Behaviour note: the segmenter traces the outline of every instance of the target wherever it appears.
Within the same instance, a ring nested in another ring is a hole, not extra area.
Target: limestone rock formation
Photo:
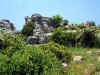
[[[33,37],[31,38],[30,37],[27,39],[27,42],[28,44],[36,44],[36,42],[33,41],[35,40],[36,37],[39,39],[37,40],[37,44],[43,44],[43,43],[46,43],[49,35],[51,35],[52,32],[52,33],[55,27],[54,23],[53,21],[52,18],[49,18],[49,17],[43,17],[43,16],[41,16],[40,14],[34,14],[31,16],[31,18],[29,18],[28,16],[25,17],[25,19],[27,23],[28,21],[31,21],[34,22],[35,25],[35,29],[33,30]],[[31,40],[32,39],[32,40]],[[30,41],[29,41],[30,40]]]
[[[84,22],[84,25],[93,26],[95,26],[95,22],[91,21],[87,20],[89,21]]]
[[[0,29],[3,29],[9,31],[15,31],[16,29],[13,23],[12,24],[9,20],[5,19],[2,19],[4,20],[0,20]]]

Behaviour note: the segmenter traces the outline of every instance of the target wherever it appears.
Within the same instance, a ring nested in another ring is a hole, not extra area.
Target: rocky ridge
[[[52,19],[53,18],[45,17],[44,17],[39,14],[33,14],[30,19],[27,15],[25,18],[26,22],[30,21],[34,22],[35,26],[35,29],[33,29],[33,36],[29,36],[26,42],[28,43],[26,44],[42,44],[47,42],[48,36],[50,36],[52,33],[55,27],[54,23]]]
[[[3,20],[0,20],[0,29],[10,31],[16,31],[16,29],[13,23],[12,24],[9,20],[5,19],[1,19]]]

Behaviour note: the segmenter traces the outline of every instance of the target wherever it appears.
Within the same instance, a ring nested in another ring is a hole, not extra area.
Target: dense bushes
[[[34,34],[32,33],[34,28],[35,28],[35,24],[33,22],[29,21],[30,22],[26,22],[26,24],[24,26],[22,30],[22,34],[28,36],[30,36]]]
[[[63,21],[63,18],[59,15],[58,14],[52,17],[52,18],[57,28],[58,27],[59,27],[61,22]]]
[[[100,33],[97,27],[95,26],[91,26],[93,27],[85,28],[84,31],[83,35],[81,39],[82,40],[80,40],[83,46],[86,47],[99,47],[100,49],[100,36],[96,36],[99,34],[97,33]]]
[[[55,44],[51,43],[48,43],[47,48],[47,50],[45,46],[47,45],[40,46],[26,45],[25,46],[24,38],[22,38],[16,35],[12,36],[11,36],[7,34],[6,34],[3,41],[5,40],[5,41],[9,43],[9,45],[8,43],[5,49],[3,45],[3,47],[1,51],[0,52],[0,75],[17,75],[15,74],[20,75],[51,75],[49,74],[58,75],[66,75],[67,73],[64,69],[61,64],[61,61],[65,60],[69,61],[71,60],[71,56],[69,52],[67,52],[66,47],[64,47],[54,43]],[[55,46],[52,46],[53,45]]]
[[[64,45],[66,40],[66,33],[62,31],[64,30],[60,27],[56,29],[55,30],[49,40],[50,42],[50,40],[55,42],[56,43],[61,44],[59,45]]]
[[[11,33],[3,33],[1,34],[0,35],[1,35],[0,40],[0,49],[6,49],[8,47],[15,49],[20,49],[25,46],[24,36],[23,38],[17,35],[13,35],[13,36],[9,34]]]
[[[52,17],[52,18],[57,28],[58,27],[62,24],[60,23],[63,23],[63,25],[67,25],[69,23],[67,19],[64,19],[58,14]]]
[[[49,44],[40,45],[39,47],[43,50],[48,50],[55,54],[57,58],[63,62],[68,62],[72,59],[72,55],[73,56],[71,52],[69,52],[65,46],[60,46],[59,44],[52,42],[47,43]]]
[[[53,74],[53,73],[58,75],[62,74],[60,70],[61,66],[60,63],[61,65],[60,61],[57,60],[54,54],[53,54],[49,51],[43,51],[38,48],[36,48],[33,46],[26,46],[25,49],[15,52],[11,57],[9,57],[0,53],[0,75],[4,75],[9,74],[14,75],[18,74],[16,75],[28,75],[26,74],[31,75],[42,75]]]
[[[100,47],[100,36],[97,35],[100,33],[98,29],[99,28],[95,26],[91,26],[91,27],[80,24],[81,25],[69,26],[69,28],[61,27],[59,27],[56,29],[55,30],[53,33],[53,34],[50,38],[50,40],[60,44],[61,45],[74,46],[78,46],[79,45],[85,47]]]
[[[61,45],[68,45],[66,46],[71,45],[73,45],[74,46],[76,42],[76,36],[77,38],[76,34],[77,36],[77,32],[71,32],[70,29],[68,33],[67,30],[64,29],[66,28],[60,27],[58,28],[53,32],[52,36],[50,36],[50,40],[55,42],[56,43],[60,44]]]

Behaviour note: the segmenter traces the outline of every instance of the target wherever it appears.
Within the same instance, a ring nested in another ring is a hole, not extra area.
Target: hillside
[[[68,20],[64,18],[57,14],[51,18],[47,17],[44,17],[38,14],[33,14],[30,19],[27,15],[25,18],[26,22],[24,26],[21,31],[21,32],[16,31],[16,28],[8,20],[4,20],[0,21],[1,30],[0,35],[0,75],[99,75],[100,73],[100,66],[99,68],[100,62],[100,30],[99,26],[96,26],[94,21],[86,21],[85,23],[77,24],[69,24]],[[7,30],[1,29],[5,27],[3,26],[7,26],[4,28]],[[8,32],[8,30],[11,30],[11,32]],[[4,22],[7,21],[7,24]],[[13,27],[9,27],[11,26],[13,26]]]

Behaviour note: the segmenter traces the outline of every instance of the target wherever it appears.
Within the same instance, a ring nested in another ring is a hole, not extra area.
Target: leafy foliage
[[[55,41],[53,42],[57,43],[61,45],[65,44],[66,38],[66,33],[62,31],[64,30],[60,27],[56,29],[55,28],[55,32],[54,30],[52,37],[51,35],[50,40]]]
[[[69,21],[66,19],[63,20],[63,25],[68,25]]]
[[[81,40],[81,44],[82,43],[84,47],[99,47],[100,45],[100,40],[99,39],[100,37],[97,37],[97,36],[99,32],[97,27],[95,26],[93,26],[89,28],[85,28],[84,31],[83,36]]]
[[[52,18],[57,28],[58,27],[59,27],[61,23],[63,20],[63,18],[58,14],[52,17]]]
[[[94,26],[91,26],[91,27],[80,24],[79,25],[71,26],[68,27],[70,28],[60,27],[59,27],[56,29],[55,30],[53,33],[54,34],[50,37],[50,41],[51,40],[55,42],[60,44],[60,45],[75,46],[79,45],[85,47],[99,47],[100,46],[100,42],[99,39],[100,41],[100,36],[98,36],[98,33],[100,33],[98,27]]]
[[[26,24],[24,26],[22,30],[22,34],[28,36],[30,36],[34,34],[32,33],[34,28],[35,28],[35,24],[33,22],[29,21],[30,22],[26,22]]]
[[[11,36],[10,34],[6,33],[5,34],[1,34],[2,36],[0,40],[1,40],[0,44],[1,48],[5,49],[5,48],[9,47],[13,47],[13,49],[22,49],[20,48],[24,47],[25,43],[23,39],[24,38],[22,38],[17,35],[15,35]]]
[[[68,25],[69,21],[67,19],[63,19],[63,17],[62,17],[58,14],[54,16],[52,16],[52,18],[53,20],[56,26],[56,27],[60,27],[60,26],[62,22],[63,26],[66,25]]]
[[[55,74],[60,75],[62,74],[61,67],[61,62],[59,61],[58,60],[55,56],[54,54],[49,51],[45,51],[45,50],[43,51],[39,48],[37,48],[33,46],[26,46],[25,48],[21,50],[16,52],[10,57],[9,57],[6,55],[0,53],[0,75],[4,75],[9,74],[14,75],[18,74],[16,75],[28,75],[26,74],[31,75],[40,75]]]
[[[47,74],[61,75],[61,74],[65,75],[68,73],[63,71],[64,69],[61,65],[61,61],[58,60],[58,56],[60,60],[64,60],[67,59],[68,61],[68,57],[66,57],[67,53],[62,49],[66,49],[63,47],[61,47],[62,51],[56,51],[57,52],[55,53],[54,53],[50,50],[45,50],[39,46],[37,46],[25,45],[24,38],[20,37],[16,35],[12,36],[8,34],[5,34],[5,36],[3,36],[4,41],[8,43],[6,47],[4,49],[4,45],[1,51],[0,52],[0,75],[17,75],[15,74],[20,75],[49,75]],[[56,45],[56,43],[54,47],[55,49],[56,50]],[[61,59],[59,55],[59,53],[62,57]],[[60,49],[60,45],[58,45],[57,46],[59,46]]]
[[[39,47],[43,50],[47,50],[48,52],[48,50],[55,54],[57,58],[63,62],[69,62],[72,58],[73,54],[67,50],[68,49],[64,46],[60,46],[59,44],[52,42],[47,43],[49,44],[40,45]]]

